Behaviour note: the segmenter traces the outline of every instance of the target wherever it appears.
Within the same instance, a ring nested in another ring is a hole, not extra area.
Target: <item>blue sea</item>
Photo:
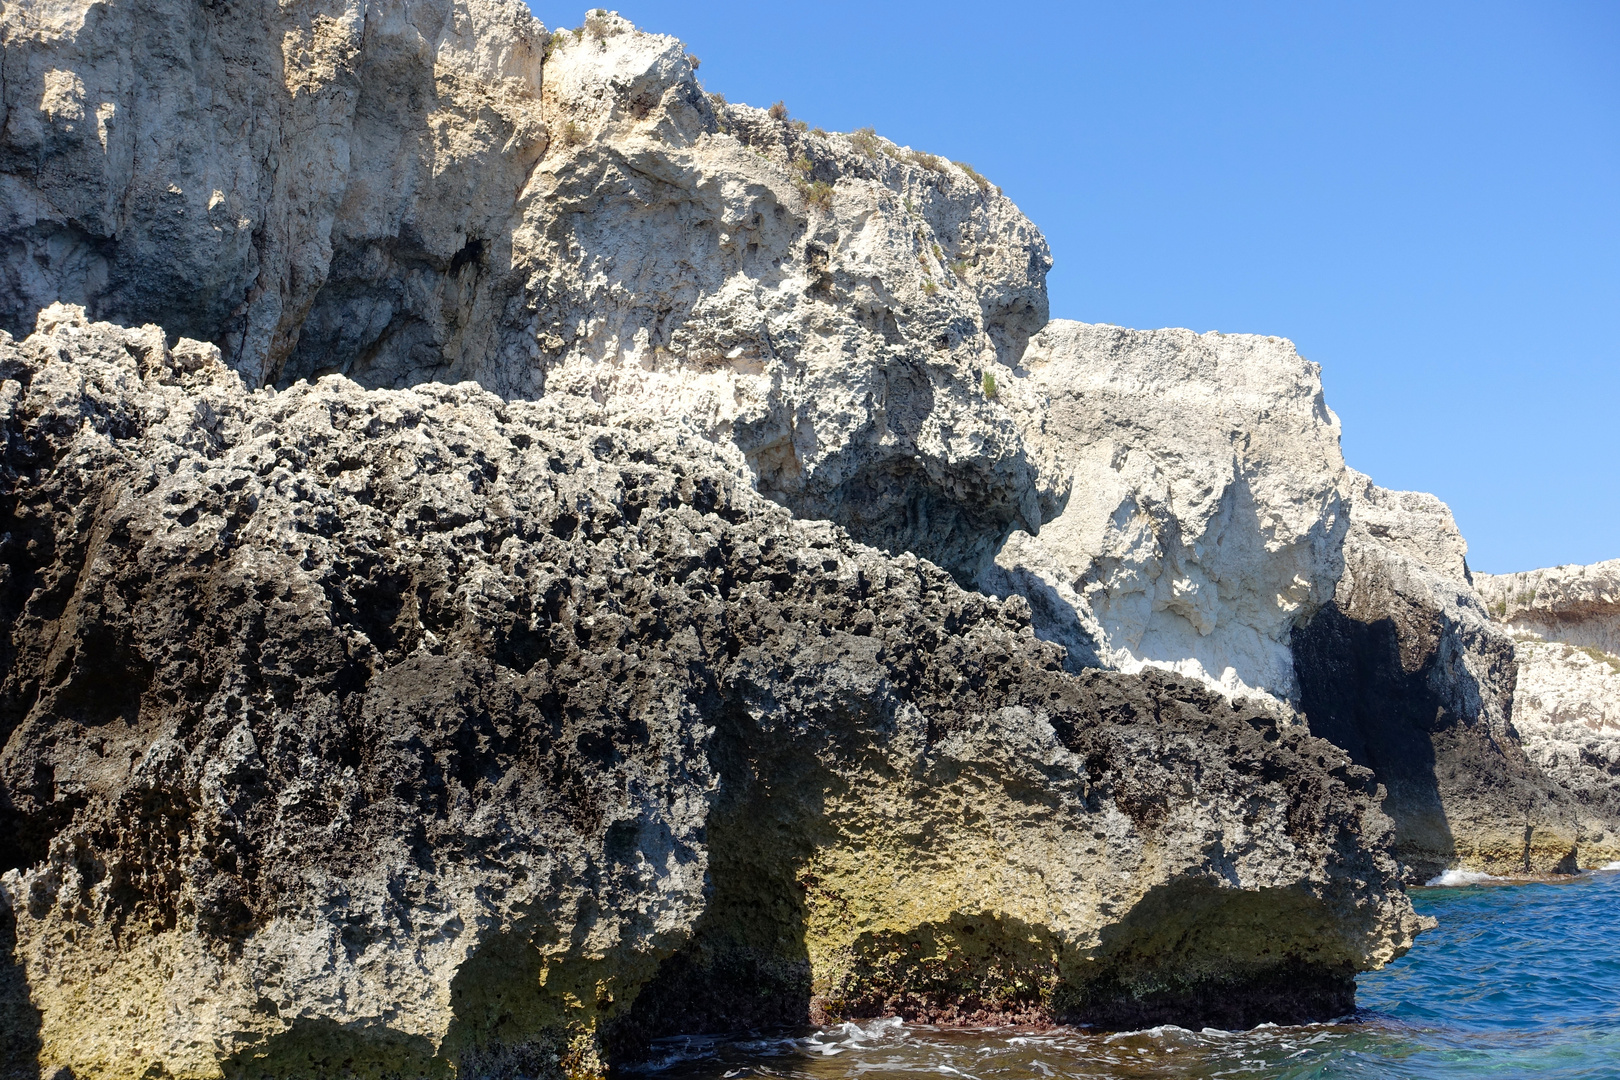
[[[1076,1028],[1026,1033],[1009,1029],[948,1030],[884,1021],[822,1029],[792,1037],[666,1040],[646,1074],[659,1080],[739,1080],[769,1077],[842,1080],[928,1075],[974,1080],[1023,1080],[1027,1078],[1248,1078],[1252,1080],[1336,1078],[1422,1080],[1531,1077],[1558,1080],[1620,1077],[1620,872],[1601,872],[1558,883],[1482,884],[1413,890],[1416,910],[1439,920],[1404,959],[1359,979],[1358,1014],[1332,1023],[1232,1032],[1165,1027],[1129,1033],[1095,1033]]]

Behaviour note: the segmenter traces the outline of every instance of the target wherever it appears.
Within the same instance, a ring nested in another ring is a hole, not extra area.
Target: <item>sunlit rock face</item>
[[[1492,617],[1514,635],[1517,670],[1513,722],[1531,759],[1575,793],[1582,809],[1582,865],[1620,858],[1620,559],[1585,566],[1571,565],[1504,575],[1474,574],[1474,582]]]
[[[1515,645],[1509,632],[1494,623],[1466,568],[1466,545],[1445,503],[1430,494],[1386,490],[1342,464],[1337,421],[1324,405],[1317,369],[1280,339],[1171,330],[1147,332],[1055,321],[1030,341],[1020,374],[1002,394],[1034,451],[1055,462],[1068,502],[1035,536],[1016,530],[979,581],[988,592],[1026,597],[1039,634],[1065,646],[1071,667],[1167,668],[1199,679],[1223,693],[1305,715],[1312,731],[1337,743],[1382,781],[1400,855],[1418,882],[1454,866],[1500,873],[1545,873],[1607,863],[1614,857],[1614,815],[1606,783],[1591,777],[1571,787],[1568,765],[1551,766],[1549,728],[1523,744],[1514,725]],[[1595,569],[1548,572],[1545,611],[1528,609],[1534,584],[1499,578],[1497,612],[1548,627],[1557,618],[1584,642],[1607,631],[1606,579]],[[1560,750],[1563,760],[1579,755],[1578,739]]]
[[[1066,507],[1034,537],[1015,532],[983,579],[992,590],[1027,595],[1043,634],[1070,646],[1075,658],[1128,671],[1153,665],[1207,680],[1228,695],[1259,691],[1287,702],[1297,697],[1289,631],[1331,597],[1342,568],[1341,549],[1349,523],[1337,418],[1325,406],[1318,369],[1281,338],[1169,330],[1144,331],[1055,320],[1032,340],[1015,386],[1027,440],[1056,460],[1070,490]]]
[[[11,1051],[53,1076],[302,1076],[331,1067],[413,1076],[588,1075],[661,1033],[838,1016],[1247,1024],[1338,1015],[1353,1001],[1354,974],[1400,955],[1420,927],[1401,891],[1373,778],[1325,741],[1168,674],[1064,671],[1060,649],[1035,637],[1025,604],[963,591],[937,566],[857,544],[833,524],[800,521],[751,490],[745,459],[679,420],[648,413],[608,428],[581,417],[577,399],[509,403],[470,384],[369,391],[342,377],[249,393],[211,344],[87,321],[79,309],[53,305],[26,342],[0,339],[0,426],[5,438],[4,719],[3,1031]],[[956,950],[949,968],[914,960],[924,947]]]
[[[936,1022],[1238,1025],[1335,1017],[1353,1006],[1354,974],[1400,955],[1420,927],[1399,887],[1413,866],[1478,861],[1568,864],[1588,808],[1522,752],[1509,719],[1513,656],[1469,589],[1461,539],[1437,499],[1384,491],[1345,470],[1316,369],[1281,339],[1047,322],[1045,240],[975,171],[864,133],[830,134],[704,93],[683,44],[594,11],[580,29],[549,33],[516,0],[311,0],[272,6],[66,0],[0,8],[0,437],[0,735],[0,1059],[73,1076],[593,1076],[663,1034],[891,1013]]]
[[[92,316],[212,341],[251,385],[282,384],[335,371],[374,388],[471,379],[507,398],[562,392],[592,397],[607,417],[642,404],[691,416],[709,437],[737,444],[764,492],[806,516],[834,519],[880,547],[919,552],[968,579],[1014,525],[1032,529],[1055,508],[1055,493],[982,380],[1006,373],[1047,317],[1045,239],[1001,193],[969,170],[876,138],[818,134],[761,110],[722,104],[702,92],[682,44],[601,12],[576,32],[547,33],[518,0],[306,4],[245,8],[184,3],[10,5],[3,14],[7,61],[0,78],[8,110],[0,149],[0,324],[20,337],[49,302],[83,303]]]
[[[1573,565],[1501,575],[1473,574],[1474,584],[1494,619],[1516,631],[1575,646],[1593,648],[1610,655],[1620,654],[1620,559],[1583,566]]]

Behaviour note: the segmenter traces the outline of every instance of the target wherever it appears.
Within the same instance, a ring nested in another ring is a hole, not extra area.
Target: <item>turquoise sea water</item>
[[[792,1037],[666,1040],[648,1073],[660,1080],[736,1080],[771,1077],[817,1080],[879,1080],[884,1077],[931,1075],[973,1080],[1023,1080],[1027,1078],[1196,1078],[1425,1080],[1531,1077],[1559,1080],[1620,1079],[1620,873],[1603,872],[1556,884],[1483,885],[1414,890],[1416,910],[1440,920],[1404,959],[1360,979],[1357,1016],[1333,1023],[1298,1027],[1264,1027],[1245,1032],[1193,1031],[1170,1027],[1109,1035],[1067,1028],[1038,1034],[1007,1029],[943,1030],[886,1021],[824,1029]]]

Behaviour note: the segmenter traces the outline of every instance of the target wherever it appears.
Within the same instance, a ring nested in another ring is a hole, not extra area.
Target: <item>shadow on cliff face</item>
[[[1399,631],[1393,619],[1364,622],[1350,618],[1333,602],[1328,603],[1307,624],[1292,630],[1292,644],[1302,705],[1312,732],[1345,750],[1356,764],[1371,769],[1387,791],[1383,806],[1396,825],[1396,851],[1418,881],[1428,880],[1455,862],[1457,849],[1436,776],[1436,738],[1454,740],[1457,721],[1444,707],[1428,683],[1434,657],[1430,655],[1411,671],[1403,660]]]
[[[1409,883],[1422,883],[1458,863],[1499,873],[1573,873],[1577,867],[1575,817],[1566,797],[1526,756],[1514,737],[1495,738],[1484,722],[1458,716],[1437,693],[1438,666],[1446,661],[1436,633],[1417,626],[1404,631],[1392,617],[1361,622],[1331,602],[1291,635],[1303,707],[1313,733],[1345,749],[1356,763],[1371,769],[1386,791],[1383,808],[1396,824],[1395,853],[1406,865]]]
[[[1063,1020],[1109,1029],[1136,1029],[1172,1023],[1185,1027],[1249,1028],[1263,1022],[1306,1023],[1353,1012],[1355,996],[1354,970],[1346,957],[1331,955],[1323,945],[1333,939],[1334,913],[1321,900],[1287,888],[1241,890],[1219,887],[1208,881],[1183,879],[1152,888],[1120,921],[1104,929],[1093,958],[1073,964],[1054,997],[1055,1011]]]
[[[220,1063],[225,1080],[305,1080],[312,1077],[411,1077],[423,1080],[449,1080],[454,1075],[445,1061],[434,1058],[432,1045],[425,1038],[404,1036],[386,1029],[357,1030],[326,1020],[300,1020],[284,1033]]]
[[[0,1080],[41,1080],[38,1057],[42,1044],[39,1036],[41,1016],[30,1000],[25,970],[14,954],[16,939],[16,919],[9,906],[0,905]]]
[[[753,722],[739,707],[720,712],[710,744],[711,758],[721,781],[707,824],[710,896],[689,944],[663,963],[654,979],[640,991],[627,1014],[617,1019],[605,1039],[615,1060],[642,1058],[651,1039],[676,1034],[717,1034],[741,1030],[803,1026],[811,1022],[811,966],[806,944],[807,912],[804,892],[794,873],[808,851],[803,822],[821,816],[819,766],[813,755],[761,751]]]

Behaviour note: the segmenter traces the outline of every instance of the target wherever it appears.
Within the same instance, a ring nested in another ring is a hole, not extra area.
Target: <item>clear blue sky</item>
[[[753,105],[784,99],[796,117],[835,131],[871,124],[893,140],[970,162],[1004,189],[1048,236],[1056,262],[1049,279],[1052,315],[1145,328],[1165,326],[1284,335],[1323,367],[1329,403],[1342,418],[1346,459],[1385,486],[1432,491],[1450,503],[1470,544],[1470,565],[1491,572],[1620,557],[1620,2],[1023,4],[790,2],[759,4],[625,0],[617,9],[644,28],[680,36],[700,58],[706,87]],[[547,26],[580,24],[586,7],[534,0]]]

